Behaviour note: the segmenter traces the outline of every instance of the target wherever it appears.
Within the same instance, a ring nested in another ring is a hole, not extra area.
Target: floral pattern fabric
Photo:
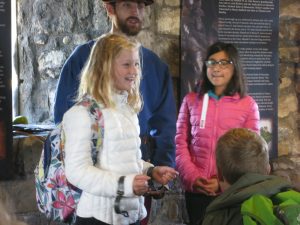
[[[35,169],[35,184],[37,204],[40,211],[45,214],[47,218],[54,221],[63,222],[74,223],[76,216],[76,207],[79,201],[81,194],[81,190],[69,183],[66,179],[64,165],[64,149],[65,137],[62,126],[58,125],[49,135],[46,140],[51,142],[49,146],[45,144],[41,156],[39,163]],[[92,132],[91,145],[91,156],[94,165],[96,165],[98,153],[102,146],[104,131],[104,123],[100,107],[90,96],[84,96],[84,98],[77,104],[86,107],[93,121],[91,128]],[[48,161],[44,159],[45,155],[49,155],[50,152],[50,160]],[[48,165],[44,165],[48,162]]]

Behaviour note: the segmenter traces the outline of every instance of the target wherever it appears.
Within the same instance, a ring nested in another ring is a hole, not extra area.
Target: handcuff
[[[166,185],[162,185],[158,187],[155,184],[153,180],[153,171],[155,167],[151,166],[147,171],[146,175],[150,177],[152,179],[148,180],[149,191],[143,195],[146,196],[150,196],[155,199],[160,199],[164,197],[166,191],[168,191],[168,189]]]

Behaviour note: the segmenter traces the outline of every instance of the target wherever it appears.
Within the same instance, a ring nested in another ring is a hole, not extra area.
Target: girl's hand
[[[208,195],[210,195],[215,196],[216,194],[219,190],[219,183],[217,178],[212,178],[207,180],[207,184],[206,184],[203,186],[204,188],[208,193]]]
[[[204,178],[198,178],[194,181],[193,185],[193,189],[198,192],[200,193],[204,193],[204,194],[208,195],[208,193],[205,189],[204,187],[207,182],[208,181]]]
[[[176,178],[178,174],[178,172],[174,169],[170,167],[164,166],[157,166],[153,168],[151,176],[155,181],[163,185],[167,184],[170,181]]]
[[[134,177],[133,184],[133,190],[134,194],[140,196],[146,193],[147,191],[148,193],[148,180],[151,178],[145,175],[137,175]]]
[[[193,185],[194,190],[198,191],[198,192],[206,194],[206,195],[215,196],[216,194],[219,190],[219,183],[217,178],[214,177],[210,179],[198,178],[196,179]]]

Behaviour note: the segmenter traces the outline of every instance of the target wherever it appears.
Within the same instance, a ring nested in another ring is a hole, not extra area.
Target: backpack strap
[[[102,119],[102,114],[101,109],[104,108],[100,105],[93,99],[87,96],[84,96],[82,100],[77,103],[77,105],[81,105],[87,108],[89,114],[92,120],[92,124],[91,127],[92,131],[91,146],[92,150],[91,153],[93,164],[94,166],[97,162],[97,159],[100,147],[101,147],[103,143],[104,133],[104,124]]]
[[[284,224],[289,225],[296,224],[300,224],[300,193],[296,191],[292,190],[288,190],[288,191],[281,192],[272,197],[272,200],[275,206],[274,208],[274,212],[275,214]]]
[[[296,191],[292,190],[288,190],[288,191],[281,192],[277,194],[273,197],[272,198],[273,203],[275,204],[282,205],[280,204],[289,205],[300,204],[300,193]]]
[[[62,128],[62,124],[60,123],[60,124],[48,134],[44,142],[43,149],[43,161],[42,166],[43,164],[44,177],[46,177],[48,176],[49,168],[51,163],[52,153],[51,149],[55,147],[53,146],[51,146],[57,144],[54,142],[58,142],[58,139],[62,140],[60,139],[63,130]],[[63,153],[61,151],[61,157],[63,157]],[[64,143],[59,143],[62,144]],[[59,134],[59,138],[58,136]]]
[[[271,199],[265,196],[259,194],[255,194],[247,200],[242,203],[241,208],[241,213],[243,217],[243,224],[246,225],[254,225],[258,224],[263,225],[269,225],[274,224],[279,225],[283,225],[283,223],[274,215],[273,210],[273,203]]]

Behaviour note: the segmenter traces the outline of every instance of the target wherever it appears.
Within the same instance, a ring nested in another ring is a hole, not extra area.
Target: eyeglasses
[[[218,61],[213,60],[209,60],[205,61],[205,63],[208,68],[212,68],[217,66],[215,65],[219,65],[220,68],[223,69],[227,68],[229,64],[233,64],[234,63],[230,60],[222,60]]]

